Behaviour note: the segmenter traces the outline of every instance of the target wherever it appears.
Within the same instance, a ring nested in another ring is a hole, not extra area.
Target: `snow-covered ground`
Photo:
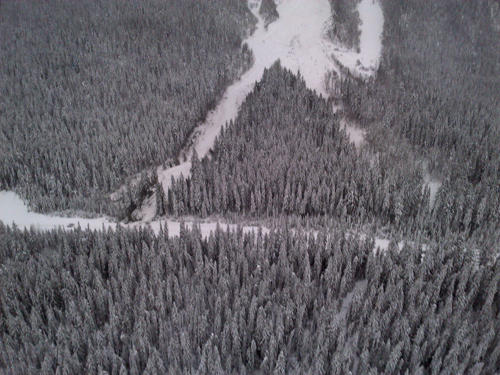
[[[39,230],[49,230],[59,228],[68,229],[75,228],[79,226],[83,229],[100,230],[104,228],[116,228],[116,223],[111,221],[106,218],[86,219],[80,218],[68,218],[41,214],[29,212],[25,204],[18,195],[13,192],[0,191],[0,220],[6,225],[11,225],[14,223],[21,229],[28,229],[32,227]],[[163,228],[167,227],[169,232],[169,236],[179,236],[180,230],[181,222],[168,219],[166,220],[160,220],[149,223],[140,222],[120,225],[131,228],[149,225],[156,234]],[[192,221],[185,221],[186,227],[191,229],[194,225],[199,225],[202,236],[207,238],[216,228],[218,224],[214,222],[208,223],[195,223]],[[232,231],[237,228],[237,225],[220,223],[221,229],[225,230],[229,227]],[[251,226],[242,226],[243,232],[257,231],[259,227]],[[269,233],[269,229],[262,228],[263,233]]]
[[[79,223],[82,228],[101,229],[105,226],[114,228],[117,225],[105,218],[94,219],[72,218],[67,218],[47,215],[29,212],[27,207],[18,195],[13,192],[0,191],[0,220],[6,225],[10,225],[14,222],[21,229],[33,227],[42,230],[47,230],[59,227],[69,228],[77,226]]]
[[[334,49],[334,54],[337,59],[355,75],[366,78],[374,74],[378,67],[382,46],[382,36],[384,21],[383,14],[378,0],[362,0],[359,4],[357,10],[358,10],[361,22],[360,28],[361,32],[360,41],[360,53],[339,46]]]
[[[430,206],[431,208],[435,205],[434,204],[438,191],[442,184],[442,182],[438,180],[433,178],[427,173],[425,176],[425,185],[423,186],[428,186],[430,191]]]
[[[350,139],[355,145],[355,146],[359,148],[364,141],[365,134],[365,130],[356,127],[349,123],[344,119],[341,119],[340,124],[340,128],[345,130]]]
[[[326,97],[328,96],[324,86],[324,79],[327,72],[333,70],[340,72],[332,55],[354,72],[361,72],[360,67],[355,61],[360,60],[366,69],[362,74],[367,77],[375,71],[381,51],[381,39],[383,27],[383,17],[380,5],[372,0],[362,0],[358,9],[362,23],[361,28],[361,53],[344,50],[334,44],[325,37],[326,32],[331,26],[331,8],[328,0],[284,0],[276,1],[279,18],[265,29],[263,20],[258,12],[260,1],[251,0],[248,7],[258,19],[257,30],[245,41],[254,53],[255,61],[253,66],[236,82],[228,88],[217,108],[209,113],[206,122],[197,128],[194,132],[187,149],[181,152],[181,164],[168,169],[158,168],[158,175],[165,191],[169,188],[172,177],[179,178],[181,174],[185,177],[190,175],[192,149],[195,148],[200,158],[207,155],[222,127],[237,116],[238,110],[246,97],[261,78],[265,69],[270,67],[278,58],[282,66],[301,74],[309,88]],[[154,206],[155,199],[151,199],[141,207],[143,221],[152,221],[155,215]],[[363,141],[363,131],[347,124],[345,128],[352,141],[358,146]]]
[[[377,66],[381,48],[381,37],[383,25],[383,19],[379,4],[370,0],[362,0],[359,6],[361,21],[361,53],[345,50],[331,43],[325,36],[325,32],[330,26],[331,7],[328,0],[282,0],[276,1],[280,18],[265,29],[263,20],[258,13],[260,6],[260,0],[250,0],[249,7],[258,20],[257,30],[245,41],[255,54],[255,64],[241,78],[228,88],[216,109],[210,112],[205,123],[198,127],[194,132],[189,147],[180,153],[181,164],[168,169],[158,168],[159,179],[166,192],[172,179],[189,175],[191,166],[189,160],[194,147],[200,158],[204,157],[214,145],[215,139],[224,125],[235,118],[243,101],[263,75],[264,69],[269,68],[278,58],[284,67],[301,74],[309,88],[326,97],[326,93],[323,80],[327,72],[333,70],[339,72],[335,58],[354,71],[362,71],[366,77],[373,72]],[[28,212],[25,205],[14,193],[0,191],[0,218],[6,225],[15,221],[19,227],[29,227],[33,225],[41,229],[46,229],[62,226],[67,228],[79,223],[81,227],[89,226],[94,229],[105,227],[114,227],[116,224],[106,219],[63,218],[32,213]],[[172,235],[179,233],[180,223],[168,220],[154,221],[155,213],[155,196],[143,203],[140,222],[131,225],[150,225],[155,230],[159,230],[160,225],[168,224],[169,230]],[[362,141],[362,133],[347,125],[346,130],[351,136],[355,143]],[[215,228],[215,223],[200,224],[203,233]],[[366,68],[361,70],[357,60]]]

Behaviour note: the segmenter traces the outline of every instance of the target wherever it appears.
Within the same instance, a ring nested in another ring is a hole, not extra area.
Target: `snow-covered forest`
[[[3,0],[0,11],[0,374],[500,374],[500,43],[500,3],[496,0],[383,0],[229,0],[68,1]]]
[[[14,189],[38,212],[48,212],[75,209],[101,213],[116,214],[106,200],[107,194],[118,188],[126,178],[153,166],[175,160],[187,137],[215,106],[227,87],[251,65],[251,55],[242,51],[242,41],[254,28],[255,21],[244,1],[156,1],[135,2],[116,0],[103,1],[70,1],[42,2],[25,0],[1,2],[0,72],[1,76],[0,189]]]
[[[218,228],[208,239],[202,240],[199,231],[182,230],[179,236],[171,239],[165,231],[155,235],[149,230],[92,231],[88,230],[37,232],[2,227],[0,251],[2,286],[0,364],[11,373],[47,373],[170,374],[191,373],[202,374],[287,373],[346,374],[350,370],[357,374],[494,373],[498,370],[500,350],[498,289],[500,262],[481,264],[478,254],[467,249],[459,238],[447,238],[426,249],[424,258],[421,246],[407,245],[400,250],[393,244],[386,253],[374,254],[372,240],[346,234],[345,228],[320,232],[316,238],[301,231],[294,234],[286,228],[264,236],[260,233],[245,234],[239,229],[227,232]]]

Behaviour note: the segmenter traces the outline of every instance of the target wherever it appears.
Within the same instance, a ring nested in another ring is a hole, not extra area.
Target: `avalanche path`
[[[260,2],[249,3],[250,10],[258,19],[257,30],[245,41],[253,52],[255,61],[253,65],[240,79],[227,89],[222,100],[214,111],[210,112],[205,123],[198,127],[194,132],[194,136],[188,144],[192,146],[182,151],[180,156],[181,164],[165,170],[158,168],[158,175],[165,191],[169,188],[172,176],[176,179],[182,174],[185,178],[189,175],[191,166],[190,159],[194,147],[200,158],[206,156],[214,144],[215,139],[223,126],[236,118],[238,110],[246,97],[252,90],[256,82],[260,80],[265,68],[269,68],[276,60],[280,59],[282,65],[296,72],[300,71],[309,87],[324,95],[327,95],[322,86],[324,76],[328,69],[336,69],[335,65],[326,52],[333,46],[329,47],[323,35],[324,28],[328,25],[331,12],[328,0],[289,0],[281,3],[278,7],[279,19],[269,25],[266,32],[262,18],[258,13]],[[142,220],[147,221],[154,217],[154,199],[150,199],[142,208],[144,215]]]
[[[206,156],[212,147],[217,136],[223,126],[236,118],[240,107],[246,97],[261,78],[265,69],[270,67],[278,58],[283,66],[302,75],[308,87],[324,97],[328,96],[324,86],[324,79],[327,72],[333,70],[340,74],[335,58],[353,71],[366,77],[375,71],[381,51],[381,38],[383,27],[383,18],[380,5],[372,0],[362,0],[358,8],[361,20],[361,47],[359,53],[340,48],[326,38],[326,32],[331,26],[331,8],[328,0],[277,0],[279,18],[265,29],[263,20],[259,13],[260,1],[249,1],[249,8],[258,19],[257,30],[245,41],[253,52],[255,60],[253,66],[236,82],[228,88],[216,109],[210,112],[205,123],[195,130],[187,148],[180,153],[181,164],[168,169],[158,168],[158,175],[164,189],[167,193],[172,178],[177,179],[182,175],[186,178],[190,173],[190,158],[195,148],[200,158]],[[142,221],[151,221],[155,216],[155,199],[153,195],[141,208]],[[359,130],[347,126],[346,130],[357,144],[362,136]],[[363,62],[362,69],[364,73],[360,73],[358,60]]]

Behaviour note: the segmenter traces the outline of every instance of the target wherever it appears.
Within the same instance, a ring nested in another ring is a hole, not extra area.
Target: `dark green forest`
[[[252,29],[256,21],[244,1],[153,0],[134,2],[118,0],[100,1],[7,1],[0,2],[0,71],[2,83],[0,89],[0,189],[15,190],[38,212],[47,212],[74,209],[113,214],[106,194],[118,188],[127,178],[147,168],[159,165],[170,159],[174,162],[190,133],[215,106],[224,91],[252,62],[251,52],[241,50],[241,42]]]

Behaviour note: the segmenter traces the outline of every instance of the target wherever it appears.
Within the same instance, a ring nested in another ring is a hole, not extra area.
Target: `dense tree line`
[[[0,72],[2,84],[0,90],[0,189],[14,189],[38,211],[73,209],[102,212],[111,207],[103,195],[115,189],[129,176],[176,157],[191,131],[216,104],[226,87],[252,63],[250,50],[241,51],[241,42],[251,30],[255,21],[244,0],[223,1],[171,1],[153,0],[133,2],[119,0],[97,1],[7,1],[0,3]]]
[[[359,50],[360,44],[360,32],[359,28],[360,22],[359,12],[357,11],[357,7],[360,1],[361,0],[330,0],[330,4],[332,9],[332,21],[331,28],[328,32],[329,37],[333,40],[348,48]]]
[[[262,0],[261,5],[259,9],[259,13],[262,17],[264,19],[264,23],[266,28],[271,23],[275,21],[279,18],[279,14],[275,3],[274,0]]]
[[[395,162],[389,158],[372,156],[358,152],[353,144],[348,141],[344,131],[339,129],[339,119],[331,113],[332,103],[318,96],[312,91],[306,88],[304,80],[285,69],[278,62],[265,71],[263,77],[243,104],[236,120],[223,129],[215,144],[212,155],[200,161],[195,153],[192,158],[191,178],[172,181],[164,206],[172,215],[197,214],[204,216],[211,214],[234,212],[258,217],[282,215],[323,216],[342,218],[350,217],[361,222],[375,217],[383,223],[403,224],[411,220],[421,220],[427,213],[429,206],[429,197],[424,188],[421,166],[410,161]]]
[[[341,84],[341,96],[350,115],[373,132],[386,134],[388,129],[414,147],[429,160],[430,171],[442,176],[444,184],[436,202],[432,227],[440,228],[435,235],[442,236],[446,230],[463,232],[470,235],[487,224],[498,228],[500,204],[500,134],[499,130],[500,112],[498,104],[500,100],[500,50],[496,47],[499,43],[497,2],[482,0],[463,6],[462,2],[455,0],[436,1],[382,0],[382,6],[385,20],[382,57],[376,78],[368,83],[347,75]]]
[[[39,232],[1,226],[0,232],[0,372],[29,374],[78,373],[139,374],[199,374],[292,373],[339,374],[427,374],[450,373],[491,374],[500,371],[499,295],[500,261],[483,262],[479,253],[467,248],[462,239],[448,236],[423,253],[420,245],[407,245],[400,251],[393,243],[386,254],[373,252],[373,239],[355,237],[342,229],[320,232],[317,237],[283,228],[265,235],[260,232],[243,234],[241,229],[224,231],[219,228],[205,240],[196,228],[191,231],[182,226],[180,237],[169,238],[167,227],[156,236],[149,229],[92,231],[86,230]]]

